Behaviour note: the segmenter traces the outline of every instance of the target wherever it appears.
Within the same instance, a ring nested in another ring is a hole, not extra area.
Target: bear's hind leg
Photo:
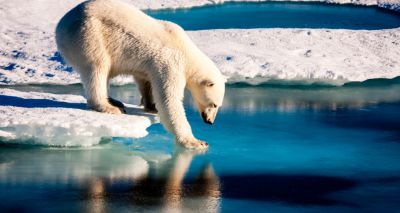
[[[142,97],[141,98],[141,105],[145,106],[144,107],[144,111],[151,113],[157,113],[157,111],[153,97],[152,91],[152,87],[150,81],[136,79],[135,77],[135,80],[138,86]]]
[[[83,82],[82,82],[85,87],[87,99],[87,104],[89,108],[99,112],[114,114],[119,114],[124,113],[122,109],[113,105],[109,102],[108,91],[108,70],[106,66],[102,68],[101,67],[93,68],[91,70],[87,76],[81,74],[81,78]]]

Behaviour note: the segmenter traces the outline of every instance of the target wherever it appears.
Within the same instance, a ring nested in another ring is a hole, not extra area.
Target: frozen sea
[[[122,138],[105,139],[100,145],[89,147],[60,147],[32,146],[2,143],[0,151],[0,208],[5,211],[46,212],[106,211],[119,212],[131,211],[234,212],[238,209],[247,209],[252,212],[366,212],[393,212],[399,207],[400,175],[400,84],[397,79],[390,81],[371,81],[360,84],[350,84],[342,87],[261,85],[257,87],[244,85],[228,85],[223,106],[214,125],[210,126],[203,123],[188,95],[185,101],[187,115],[196,136],[209,142],[210,148],[205,154],[182,150],[174,146],[173,137],[164,130],[159,123],[149,127],[149,135],[140,139]],[[22,91],[81,94],[80,85],[60,86],[40,86],[14,86],[10,88]],[[134,85],[111,87],[112,96],[129,103],[138,104],[139,96]]]

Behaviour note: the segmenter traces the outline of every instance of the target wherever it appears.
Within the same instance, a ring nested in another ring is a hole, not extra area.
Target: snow
[[[190,32],[190,36],[218,65],[231,82],[246,82],[255,84],[264,82],[272,79],[297,81],[318,81],[333,84],[340,84],[350,81],[362,81],[373,78],[393,78],[400,75],[400,63],[398,59],[400,52],[400,29],[371,31],[351,30],[300,29],[252,29],[250,30],[213,30]]]
[[[150,114],[143,113],[141,108],[137,106],[126,104],[128,114],[120,115],[113,115],[91,111],[86,109],[86,101],[82,96],[72,95],[66,95],[32,92],[22,92],[11,89],[0,89],[0,136],[2,140],[11,143],[21,143],[38,144],[54,146],[90,146],[95,145],[101,142],[102,138],[113,136],[139,138],[148,135],[146,130],[152,123],[156,122],[156,118]]]
[[[202,49],[213,59],[227,77],[230,82],[243,81],[254,83],[266,81],[273,79],[282,80],[320,81],[337,84],[349,81],[361,81],[373,78],[390,78],[400,75],[399,62],[395,60],[398,56],[400,28],[390,30],[364,31],[341,30],[293,29],[222,30],[196,31],[189,33],[198,45]],[[70,84],[79,82],[79,77],[71,68],[64,64],[56,49],[54,38],[54,29],[59,19],[70,9],[81,2],[81,0],[60,1],[42,0],[16,0],[12,1],[0,0],[0,84],[6,85],[15,84],[43,83],[58,84]],[[124,0],[142,9],[152,9],[189,7],[222,3],[223,0],[210,1],[206,0],[159,0],[155,1],[137,0]],[[376,5],[399,11],[400,0],[328,0],[322,2],[346,4]],[[115,81],[120,84],[132,82],[132,79],[120,78]]]

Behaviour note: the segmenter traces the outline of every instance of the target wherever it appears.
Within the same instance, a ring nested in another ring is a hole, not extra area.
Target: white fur
[[[185,114],[182,101],[185,87],[190,90],[195,100],[205,122],[210,123],[214,121],[218,108],[222,103],[224,92],[224,79],[215,65],[205,54],[201,52],[180,27],[174,23],[153,19],[134,7],[116,0],[92,0],[83,3],[74,8],[65,15],[58,24],[56,31],[56,39],[58,48],[68,63],[79,73],[86,92],[89,107],[97,111],[109,113],[121,113],[121,108],[116,107],[108,98],[108,83],[109,79],[121,74],[134,76],[142,96],[142,103],[147,111],[157,110],[164,127],[175,135],[177,141],[187,147],[196,148],[207,148],[207,143],[197,140],[193,135]]]

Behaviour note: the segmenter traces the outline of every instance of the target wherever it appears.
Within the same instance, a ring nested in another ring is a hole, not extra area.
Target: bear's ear
[[[200,83],[204,86],[211,87],[215,84],[211,81],[209,80],[208,80],[204,80]]]

